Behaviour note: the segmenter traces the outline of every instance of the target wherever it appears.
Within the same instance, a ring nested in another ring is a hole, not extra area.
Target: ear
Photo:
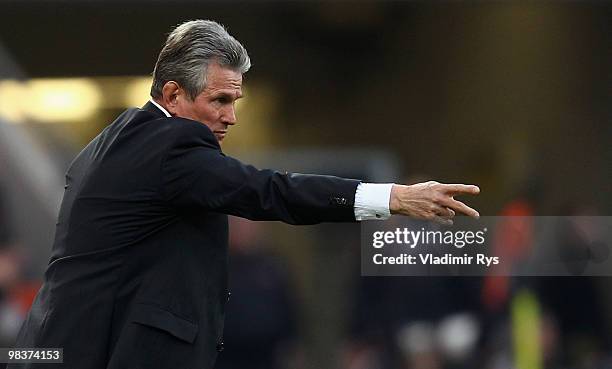
[[[176,115],[177,113],[180,95],[184,94],[183,88],[182,90],[176,81],[169,81],[164,84],[162,91],[162,99],[163,105],[168,111],[172,115]]]

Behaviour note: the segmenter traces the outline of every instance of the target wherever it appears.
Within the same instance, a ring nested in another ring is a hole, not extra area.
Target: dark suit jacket
[[[124,112],[76,157],[66,174],[66,189],[59,215],[51,259],[44,276],[44,282],[21,330],[15,347],[64,348],[64,364],[56,367],[86,369],[212,368],[222,345],[224,310],[227,298],[227,249],[228,235],[227,214],[258,220],[278,220],[293,224],[309,224],[334,221],[354,221],[354,197],[358,181],[326,176],[292,174],[256,169],[224,155],[213,133],[203,124],[187,119],[166,117],[153,104],[149,103],[141,109],[130,109]],[[52,364],[18,364],[8,368],[53,368]]]

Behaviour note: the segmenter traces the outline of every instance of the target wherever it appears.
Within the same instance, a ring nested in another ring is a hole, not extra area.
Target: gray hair
[[[218,23],[210,20],[195,20],[180,24],[170,33],[160,53],[153,72],[153,82],[150,95],[154,98],[161,98],[164,84],[169,81],[176,81],[188,94],[193,101],[206,87],[206,77],[208,64],[217,63],[221,66],[227,67],[244,74],[250,69],[251,64],[250,59],[245,48]]]

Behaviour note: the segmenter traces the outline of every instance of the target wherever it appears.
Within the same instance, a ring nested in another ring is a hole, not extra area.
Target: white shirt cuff
[[[357,187],[355,197],[354,209],[355,215],[355,219],[359,221],[368,220],[385,220],[391,217],[389,206],[390,196],[393,183],[377,184],[379,183],[360,183]]]

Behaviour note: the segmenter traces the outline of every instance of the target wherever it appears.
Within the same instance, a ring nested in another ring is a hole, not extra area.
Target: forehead
[[[221,66],[217,63],[213,63],[207,67],[206,88],[207,89],[211,90],[224,89],[240,90],[242,83],[242,74],[239,72],[229,68]]]

